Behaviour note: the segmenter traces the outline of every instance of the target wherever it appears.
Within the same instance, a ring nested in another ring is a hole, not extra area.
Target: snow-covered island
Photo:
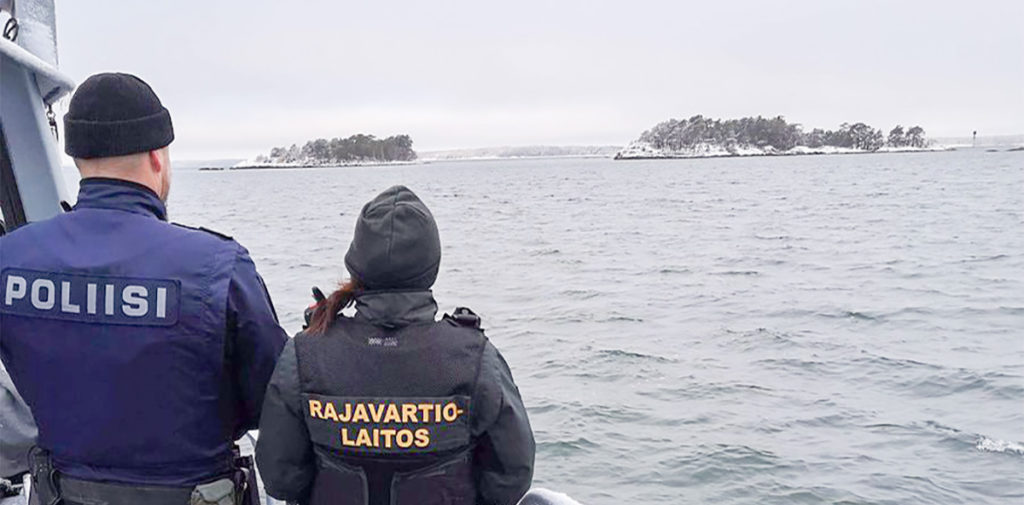
[[[289,147],[274,147],[268,155],[259,155],[252,159],[243,161],[230,168],[232,169],[285,168],[301,168],[335,166],[358,166],[415,163],[418,154],[412,149],[413,140],[407,135],[396,135],[381,139],[373,135],[357,134],[347,138],[319,139],[307,141],[301,148],[294,143]]]
[[[844,123],[836,130],[815,129],[806,133],[799,124],[788,123],[782,116],[768,119],[760,116],[729,120],[711,119],[699,115],[683,120],[670,119],[647,131],[616,154],[615,159],[701,158],[708,157],[788,155],[865,153],[872,152],[945,151],[946,147],[934,145],[926,139],[924,129],[917,125],[907,129],[897,125],[886,135],[881,131],[863,123]]]

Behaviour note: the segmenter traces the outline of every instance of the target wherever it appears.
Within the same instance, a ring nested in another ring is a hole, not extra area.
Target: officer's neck
[[[138,153],[123,156],[99,158],[95,159],[75,159],[75,163],[79,170],[83,179],[114,179],[130,182],[144,187],[158,196],[165,194],[165,172],[168,167],[160,162],[154,162],[154,153]]]
[[[167,220],[166,206],[154,190],[144,185],[120,178],[90,177],[81,179],[77,204],[74,208],[94,208],[115,209],[144,214],[152,215],[161,220]]]

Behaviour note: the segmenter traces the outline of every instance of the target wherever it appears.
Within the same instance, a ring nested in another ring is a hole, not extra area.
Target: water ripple
[[[1024,501],[1024,442],[1020,441],[1024,395],[1024,300],[1024,236],[1022,226],[1024,170],[1018,154],[962,151],[944,153],[630,162],[561,159],[446,163],[419,166],[232,172],[177,171],[170,209],[174,219],[231,234],[249,249],[289,333],[299,330],[311,285],[332,286],[344,276],[343,258],[361,205],[383,189],[400,182],[416,190],[437,217],[444,257],[435,291],[440,307],[470,306],[484,318],[488,336],[507,359],[527,406],[539,446],[534,483],[567,493],[586,505],[707,503],[724,504],[1004,504]]]

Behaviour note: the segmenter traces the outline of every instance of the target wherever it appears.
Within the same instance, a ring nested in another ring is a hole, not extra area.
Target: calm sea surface
[[[1024,499],[1024,153],[965,151],[936,153],[618,162],[604,159],[455,162],[412,166],[220,172],[177,171],[170,208],[172,219],[229,233],[249,248],[268,285],[285,327],[295,333],[312,284],[329,288],[344,276],[342,259],[361,205],[389,185],[404,183],[418,192],[437,216],[444,246],[441,274],[435,292],[444,311],[466,304],[482,315],[489,336],[508,358],[529,410],[539,446],[535,484],[566,492],[585,504],[820,504],[1020,504]]]

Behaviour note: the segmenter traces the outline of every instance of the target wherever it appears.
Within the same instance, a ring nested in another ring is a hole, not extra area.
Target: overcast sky
[[[62,69],[78,81],[99,71],[126,71],[148,80],[171,111],[176,131],[176,158],[249,157],[280,145],[359,133],[412,135],[417,150],[533,144],[625,144],[659,121],[696,115],[729,118],[751,115],[782,115],[809,128],[861,121],[886,129],[898,124],[921,124],[931,136],[1024,134],[1024,0],[888,1],[857,0],[731,1],[449,1],[57,0],[58,40]]]

